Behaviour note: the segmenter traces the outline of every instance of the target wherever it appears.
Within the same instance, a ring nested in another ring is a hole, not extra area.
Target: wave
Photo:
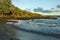
[[[57,22],[57,24],[51,23],[53,24],[50,23],[49,25],[48,22],[54,22],[52,21],[49,20],[46,24],[47,19],[46,22],[44,19],[44,22],[39,22],[41,21],[38,22],[30,20],[21,20],[17,23],[13,25],[17,26],[20,30],[21,29],[29,31],[32,31],[40,33],[48,34],[55,35],[59,35],[60,37],[60,26]],[[53,21],[55,22],[57,21]],[[58,26],[59,26],[59,27],[58,28]]]

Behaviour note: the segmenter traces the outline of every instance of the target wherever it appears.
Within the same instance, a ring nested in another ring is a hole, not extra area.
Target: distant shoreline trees
[[[34,19],[35,18],[40,18],[38,19],[43,18],[50,18],[48,16],[44,16],[40,14],[34,13],[31,12],[26,10],[22,10],[17,7],[14,6],[11,1],[13,0],[0,0],[0,17],[1,15],[6,16],[11,16],[18,17],[23,19],[26,18]]]

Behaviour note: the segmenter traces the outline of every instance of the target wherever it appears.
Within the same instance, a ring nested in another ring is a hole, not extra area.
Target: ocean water
[[[49,19],[19,20],[19,22],[18,23],[14,23],[15,26],[17,26],[19,29],[24,29],[24,30],[16,30],[17,34],[19,35],[17,37],[20,38],[21,40],[60,40],[60,19],[57,19],[57,20],[49,20]],[[35,31],[40,33],[40,32],[43,32],[44,33],[47,34],[47,35],[43,35],[43,34],[37,34],[37,33],[27,32],[27,31],[24,31],[24,30],[33,31],[35,32]],[[54,37],[57,36],[58,34],[59,38],[58,37]],[[49,33],[51,36],[49,36]],[[52,35],[55,35],[55,36],[52,36]],[[56,35],[55,34],[56,34]],[[47,35],[48,35],[48,36]]]

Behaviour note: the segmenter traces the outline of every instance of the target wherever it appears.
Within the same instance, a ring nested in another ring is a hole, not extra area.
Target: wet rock
[[[11,38],[8,40],[19,40],[21,39],[15,38]]]

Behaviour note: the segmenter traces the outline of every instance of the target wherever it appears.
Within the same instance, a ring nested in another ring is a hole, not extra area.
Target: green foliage
[[[0,14],[3,13],[4,15],[8,15],[10,11],[10,9],[9,9],[11,5],[11,0],[0,0]]]
[[[42,15],[34,13],[24,10],[22,10],[14,6],[11,2],[11,0],[0,0],[0,14],[7,15],[20,16],[18,17],[25,18],[31,18],[40,17]]]

